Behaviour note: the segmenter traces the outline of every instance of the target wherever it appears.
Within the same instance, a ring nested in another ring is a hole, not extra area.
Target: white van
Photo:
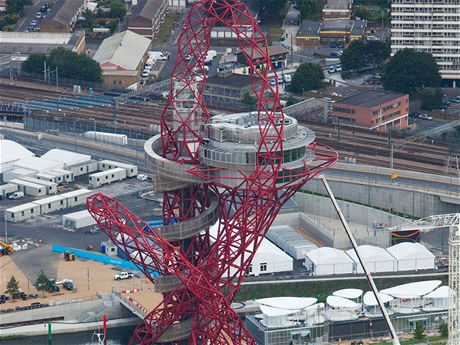
[[[155,60],[153,59],[148,59],[146,62],[144,69],[151,70],[155,63]]]
[[[24,193],[22,191],[18,191],[13,193],[12,193],[8,195],[8,198],[11,200],[23,199],[24,197]]]
[[[167,60],[167,56],[162,53],[163,52],[155,51],[148,51],[149,59],[152,59],[156,61],[165,61]]]

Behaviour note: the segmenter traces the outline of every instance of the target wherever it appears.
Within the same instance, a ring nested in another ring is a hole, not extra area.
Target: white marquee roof
[[[327,304],[331,306],[331,307],[344,308],[358,308],[360,305],[346,298],[335,296],[328,296],[326,300]]]
[[[22,158],[18,161],[14,163],[14,166],[31,170],[38,172],[44,171],[46,170],[50,170],[53,168],[61,168],[63,167],[63,163],[37,157],[30,156],[28,157],[24,157]]]
[[[340,264],[353,263],[352,259],[343,251],[338,249],[327,247],[323,247],[311,251],[305,254],[315,265],[324,264]]]
[[[429,281],[424,281],[405,284],[400,285],[390,288],[381,290],[381,292],[392,296],[398,298],[419,298],[431,292],[437,288],[442,282],[439,280],[433,280]]]
[[[365,262],[388,261],[395,261],[395,258],[384,249],[376,246],[366,245],[362,245],[358,247],[360,254]],[[359,262],[356,254],[354,249],[351,249],[346,252],[355,262]]]
[[[257,299],[254,301],[262,305],[269,306],[274,308],[287,309],[292,309],[297,310],[306,308],[316,303],[317,299],[316,298],[306,297],[274,297],[268,298]]]
[[[442,286],[424,296],[424,298],[448,298],[449,296],[449,287],[447,286]]]
[[[377,306],[378,304],[377,300],[375,297],[374,293],[372,291],[368,291],[364,294],[363,299],[363,303],[367,306]],[[394,298],[384,293],[379,292],[379,296],[382,302],[385,303],[392,301]]]
[[[363,293],[364,292],[360,289],[350,288],[346,289],[344,289],[338,290],[332,293],[332,295],[345,298],[351,299],[355,299],[360,297]]]
[[[433,258],[435,257],[431,252],[422,245],[418,243],[403,242],[388,248],[387,247],[387,251],[397,259],[399,260],[406,259],[410,259]]]
[[[264,315],[271,317],[278,316],[289,315],[298,312],[300,312],[300,309],[295,310],[287,309],[283,309],[271,307],[269,306],[262,305],[261,304],[260,309]]]
[[[40,157],[52,161],[63,163],[67,165],[71,165],[86,162],[91,160],[91,156],[89,155],[82,154],[64,150],[58,149],[52,149]]]
[[[13,141],[9,140],[5,140],[1,139],[0,142],[0,164],[4,164],[16,161],[24,157],[31,157],[36,155],[21,145]]]

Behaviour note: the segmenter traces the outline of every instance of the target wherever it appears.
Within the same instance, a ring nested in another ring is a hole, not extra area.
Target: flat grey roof
[[[405,94],[397,93],[393,93],[384,91],[374,90],[368,90],[370,91],[365,91],[349,97],[338,101],[333,104],[333,107],[342,104],[359,106],[368,108],[372,108],[384,103],[394,100],[401,97],[405,96]]]

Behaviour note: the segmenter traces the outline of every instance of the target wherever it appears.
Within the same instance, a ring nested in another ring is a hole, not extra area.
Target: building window
[[[21,216],[24,216],[24,211],[22,211],[21,214]]]
[[[266,272],[267,270],[267,263],[260,263],[260,272]]]
[[[51,204],[48,204],[48,209],[52,208],[51,207]]]
[[[75,196],[74,201],[77,202],[77,197],[76,198]]]
[[[251,264],[247,267],[246,271],[246,275],[247,273],[248,275],[252,273],[252,264]]]

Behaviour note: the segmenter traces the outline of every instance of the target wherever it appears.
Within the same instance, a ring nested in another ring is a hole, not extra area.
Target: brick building
[[[78,17],[82,13],[86,7],[88,0],[59,0],[55,2],[50,11],[42,21],[40,25],[40,32],[57,32],[68,33],[72,32]]]
[[[161,25],[165,20],[168,7],[168,0],[140,0],[134,8],[128,19],[128,30],[129,30],[145,37],[153,39],[156,33],[158,33]]]
[[[339,121],[348,125],[362,128],[366,128],[380,132],[386,132],[390,127],[399,130],[408,128],[409,95],[376,90],[368,90],[336,102],[332,105],[332,116],[335,121]]]

